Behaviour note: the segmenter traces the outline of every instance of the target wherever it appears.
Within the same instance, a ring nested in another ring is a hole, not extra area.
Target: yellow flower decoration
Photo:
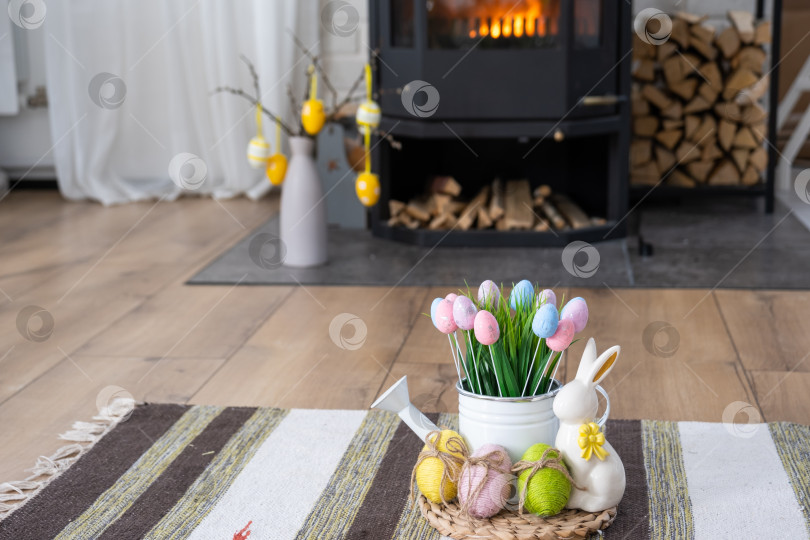
[[[609,453],[601,447],[606,441],[604,434],[600,431],[600,427],[595,422],[591,422],[580,425],[579,432],[578,445],[583,451],[581,455],[582,459],[589,460],[595,454],[600,460],[604,460]]]

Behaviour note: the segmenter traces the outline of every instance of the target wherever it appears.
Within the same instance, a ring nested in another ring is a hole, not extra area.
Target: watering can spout
[[[373,408],[384,410],[396,413],[423,442],[431,431],[435,431],[440,429],[410,402],[406,376],[404,376],[382,394],[370,407]]]

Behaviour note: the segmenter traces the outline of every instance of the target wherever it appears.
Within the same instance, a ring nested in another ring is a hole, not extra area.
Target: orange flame
[[[543,13],[541,0],[525,0],[518,5],[509,9],[502,6],[488,4],[484,6],[480,5],[468,12],[472,16],[469,21],[469,30],[468,34],[470,38],[483,37],[489,36],[494,39],[514,37],[519,38],[525,36],[544,36],[547,31],[547,16]]]

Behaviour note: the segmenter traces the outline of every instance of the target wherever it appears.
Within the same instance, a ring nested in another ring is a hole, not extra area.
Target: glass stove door
[[[554,47],[558,45],[560,10],[560,0],[427,0],[428,36],[428,49],[466,49],[472,47],[487,49],[525,49]]]

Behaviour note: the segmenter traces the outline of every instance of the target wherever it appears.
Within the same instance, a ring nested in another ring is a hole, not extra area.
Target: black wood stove
[[[383,116],[381,127],[403,142],[399,151],[382,142],[374,148],[381,181],[381,203],[371,212],[374,235],[425,245],[485,246],[514,245],[564,245],[575,239],[593,241],[624,236],[628,194],[627,169],[630,124],[629,105],[631,46],[631,9],[629,3],[598,0],[371,0],[371,47],[380,51],[376,61],[376,84]],[[420,192],[434,175],[450,175],[462,184],[464,193],[471,196],[494,179],[528,178],[533,187],[544,183],[574,199],[588,214],[606,218],[606,225],[574,230],[549,232],[477,230],[473,231],[410,229],[387,226],[389,199],[407,200]]]

